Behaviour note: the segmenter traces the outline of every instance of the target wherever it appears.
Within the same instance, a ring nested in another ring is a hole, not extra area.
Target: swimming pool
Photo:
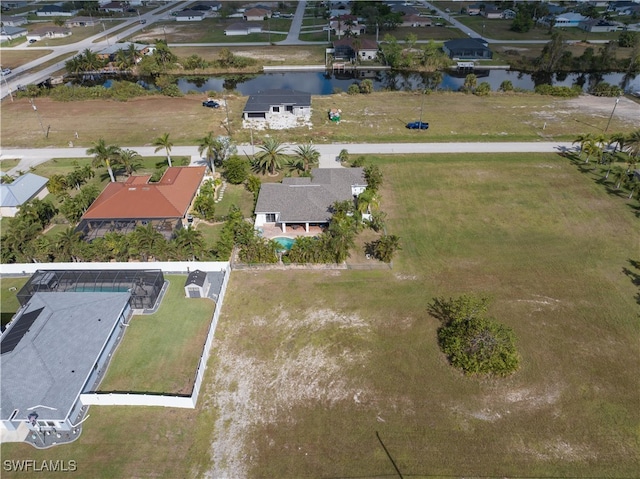
[[[286,237],[276,237],[272,239],[277,242],[286,250],[290,250],[292,246],[295,241],[294,239]]]

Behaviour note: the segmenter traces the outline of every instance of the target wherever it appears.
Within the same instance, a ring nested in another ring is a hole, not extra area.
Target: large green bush
[[[447,356],[451,364],[460,369],[466,374],[491,374],[501,376],[509,375],[518,369],[519,363],[519,355],[515,346],[515,336],[512,330],[491,318],[486,316],[488,300],[484,297],[480,298],[468,295],[463,295],[455,299],[435,298],[429,306],[429,312],[443,322],[438,331],[438,339],[442,350]]]

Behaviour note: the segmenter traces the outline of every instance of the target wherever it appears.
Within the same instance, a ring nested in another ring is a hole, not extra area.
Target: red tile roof
[[[150,176],[133,176],[128,178],[126,182],[109,183],[85,214],[82,219],[124,219],[181,218],[185,216],[190,205],[204,176],[206,167],[168,167],[159,183],[149,183]]]

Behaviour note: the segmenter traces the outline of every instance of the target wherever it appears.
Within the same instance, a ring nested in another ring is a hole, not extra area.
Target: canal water
[[[292,89],[304,91],[314,95],[327,95],[339,91],[345,91],[355,82],[368,78],[372,81],[376,91],[387,90],[391,91],[416,90],[424,88],[457,91],[463,86],[467,72],[447,72],[439,76],[425,73],[360,70],[353,72],[336,73],[326,72],[284,72],[249,75],[208,76],[204,77],[186,77],[179,79],[178,86],[182,92],[195,91],[201,92],[214,91],[218,92],[236,90],[245,96],[269,89]],[[640,75],[626,75],[622,73],[580,73],[532,74],[506,70],[476,70],[472,72],[478,77],[478,84],[487,81],[495,92],[504,80],[509,80],[516,89],[533,90],[537,84],[550,84],[558,86],[568,86],[579,85],[586,91],[602,81],[619,86],[625,91],[640,91]]]

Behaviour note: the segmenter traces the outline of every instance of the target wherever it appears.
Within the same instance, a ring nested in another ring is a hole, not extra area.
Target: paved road
[[[570,142],[517,142],[483,143],[471,142],[469,143],[399,143],[369,144],[314,144],[313,146],[321,155],[320,166],[324,168],[341,167],[336,158],[342,149],[346,149],[350,155],[383,154],[473,153],[549,152],[557,152],[575,148]],[[14,148],[3,148],[0,154],[0,161],[8,159],[21,159],[20,163],[7,173],[15,174],[19,171],[26,171],[30,168],[54,158],[87,158],[86,148],[44,148],[36,149]],[[193,164],[205,164],[198,152],[198,146],[175,146],[170,153],[174,156],[190,156]],[[154,153],[154,147],[122,146],[126,148],[134,150],[143,156],[162,156],[162,152]],[[252,155],[254,148],[250,145],[238,145],[238,155]],[[290,149],[296,145],[285,145]]]

